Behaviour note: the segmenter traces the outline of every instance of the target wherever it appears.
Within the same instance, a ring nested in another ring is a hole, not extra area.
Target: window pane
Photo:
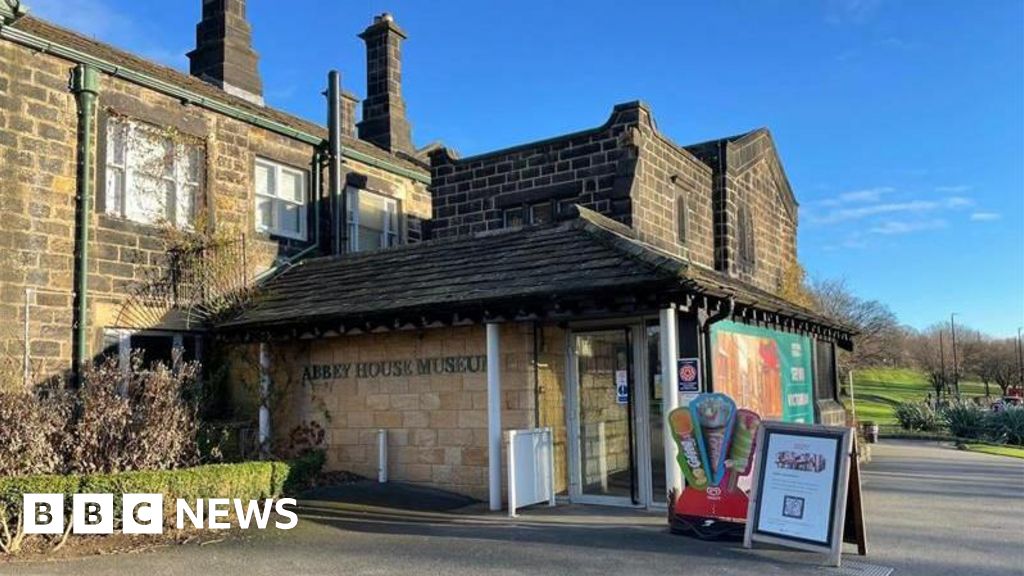
[[[106,170],[105,207],[105,212],[109,214],[121,215],[121,211],[124,188],[124,173],[123,169],[108,166]]]
[[[348,249],[351,251],[356,251],[360,250],[360,246],[358,244],[358,232],[357,225],[350,219],[348,227]]]
[[[178,178],[181,183],[200,183],[203,178],[203,167],[205,156],[203,151],[199,146],[186,145],[182,145],[178,154],[179,164],[180,168]]]
[[[125,216],[131,219],[146,223],[154,223],[167,217],[169,204],[168,200],[173,194],[173,183],[158,177],[154,177],[141,173],[135,173],[133,180],[133,188],[128,191],[125,208]]]
[[[359,223],[361,227],[376,230],[382,233],[385,229],[385,223],[388,216],[386,201],[384,198],[370,194],[362,194],[360,198],[359,209]]]
[[[523,225],[523,211],[520,207],[515,209],[510,209],[505,211],[504,216],[504,225],[507,227]]]
[[[112,118],[108,121],[107,128],[107,163],[122,166],[124,165],[125,146],[125,133],[126,125],[119,119]]]
[[[546,223],[551,221],[551,204],[547,202],[542,204],[538,204],[531,207],[531,224],[539,224]]]
[[[262,195],[274,195],[273,173],[273,169],[265,165],[257,163],[256,166],[255,173],[256,193]]]
[[[378,229],[371,229],[360,225],[358,235],[358,247],[359,251],[368,251],[380,249],[382,246],[382,232]]]
[[[303,176],[297,173],[286,171],[282,171],[281,176],[281,189],[279,193],[279,197],[301,203],[305,200],[303,192]]]
[[[273,200],[257,197],[256,202],[256,228],[263,230],[273,227],[272,217],[273,205]]]
[[[127,156],[128,167],[132,170],[153,177],[173,177],[173,160],[172,145],[169,139],[164,138],[147,128],[135,125],[128,143]]]
[[[181,185],[176,200],[176,211],[175,209],[176,224],[180,226],[190,226],[194,218],[194,200],[198,191],[198,186],[190,185]]]
[[[397,202],[389,202],[387,206],[388,214],[388,232],[397,237],[399,230],[399,221],[397,207]]]
[[[142,351],[143,369],[150,369],[154,363],[161,363],[168,367],[172,366],[173,343],[173,337],[165,335],[157,335],[133,334],[130,339],[132,350]]]
[[[301,214],[303,211],[301,207],[297,205],[284,202],[278,202],[279,214],[279,219],[278,226],[280,231],[286,234],[295,236],[300,234],[301,230]]]

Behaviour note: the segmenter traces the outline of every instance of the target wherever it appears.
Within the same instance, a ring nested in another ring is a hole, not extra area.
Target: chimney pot
[[[246,16],[246,0],[202,0],[202,18],[196,28],[196,48],[188,54],[191,74],[232,94],[263,106],[262,82],[258,69],[258,54],[252,49],[251,27]]]
[[[395,22],[391,14],[386,12],[374,17],[373,23],[358,36],[365,41],[367,52],[367,80],[366,97],[363,102],[362,120],[358,125],[359,138],[393,152],[401,151],[410,155],[416,153],[411,138],[411,127],[406,117],[405,105],[401,90],[401,43],[407,36]]]

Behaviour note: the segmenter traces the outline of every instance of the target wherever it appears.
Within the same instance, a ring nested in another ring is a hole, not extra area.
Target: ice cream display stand
[[[827,477],[835,479],[818,487],[808,481],[784,483],[797,491],[780,500],[779,506],[782,522],[813,526],[815,518],[825,523],[831,536],[813,550],[828,549],[835,564],[843,541],[857,543],[858,554],[865,555],[867,543],[862,508],[856,447],[850,429],[770,421],[763,422],[758,414],[746,409],[738,409],[732,398],[719,392],[696,395],[687,405],[671,411],[668,416],[672,437],[678,448],[678,463],[686,484],[680,493],[670,493],[669,522],[671,531],[704,539],[743,538],[746,532],[749,547],[751,531],[747,521],[752,509],[751,495],[760,494],[762,503],[767,502],[762,486],[769,470],[796,477]],[[820,450],[777,449],[769,456],[764,444],[767,430],[788,432],[797,448],[805,445],[804,437],[814,439],[823,435],[836,438],[833,449],[828,455]],[[754,527],[754,538],[774,543],[785,542],[786,534],[762,534]],[[766,516],[757,507],[756,517],[764,524]],[[819,500],[829,505],[812,505]],[[802,549],[813,549],[804,543]]]

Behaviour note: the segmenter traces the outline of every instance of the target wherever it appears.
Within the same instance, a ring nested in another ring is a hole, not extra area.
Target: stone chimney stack
[[[258,69],[258,54],[252,49],[251,27],[246,17],[246,0],[202,0],[202,19],[196,27],[196,48],[187,55],[190,61],[190,73],[232,94],[263,106],[262,82]]]
[[[375,17],[373,24],[358,36],[365,41],[367,50],[367,80],[366,97],[363,103],[362,121],[358,125],[360,138],[393,152],[401,151],[411,155],[415,152],[411,138],[411,128],[406,116],[405,104],[401,92],[401,43],[406,37],[404,31],[397,26],[388,12]]]

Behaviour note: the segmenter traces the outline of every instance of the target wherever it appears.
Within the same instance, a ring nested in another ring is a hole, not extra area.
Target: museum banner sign
[[[463,356],[446,356],[359,362],[320,364],[322,363],[310,363],[303,367],[302,383],[312,383],[332,380],[416,377],[444,374],[480,373],[486,371],[486,355],[465,355]]]

